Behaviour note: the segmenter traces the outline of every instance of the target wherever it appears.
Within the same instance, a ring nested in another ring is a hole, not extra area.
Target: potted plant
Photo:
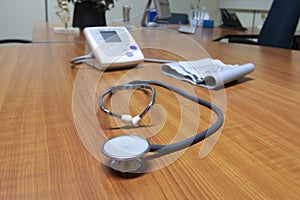
[[[106,20],[105,15],[106,11],[107,11],[114,7],[114,0],[67,0],[70,2],[74,3],[73,25],[73,27],[78,27],[84,29],[82,28],[93,26],[106,26]]]

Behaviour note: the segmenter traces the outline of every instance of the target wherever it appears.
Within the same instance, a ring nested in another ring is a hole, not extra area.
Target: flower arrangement
[[[65,25],[66,28],[70,18],[70,11],[68,7],[68,3],[73,3],[75,5],[74,7],[73,26],[76,27],[83,28],[87,26],[106,26],[105,13],[107,11],[111,9],[115,6],[114,1],[116,0],[57,0],[57,4],[58,10],[56,13],[57,15]]]
[[[96,6],[99,11],[104,11],[104,12],[108,10],[109,10],[114,7],[114,0],[68,0],[68,1],[73,3],[80,2],[95,2]]]

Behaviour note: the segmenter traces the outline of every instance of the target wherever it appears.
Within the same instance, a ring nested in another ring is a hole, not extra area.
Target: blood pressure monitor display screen
[[[121,40],[116,31],[100,31],[101,34],[105,41],[105,42],[110,43],[117,42],[121,42]]]

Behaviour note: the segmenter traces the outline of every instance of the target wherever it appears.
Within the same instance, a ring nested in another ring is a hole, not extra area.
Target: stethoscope
[[[194,136],[178,142],[166,145],[152,144],[145,138],[137,135],[123,135],[114,137],[106,141],[102,146],[102,153],[109,158],[109,165],[114,171],[124,173],[141,173],[144,166],[145,161],[178,151],[189,147],[201,141],[214,133],[222,126],[224,119],[222,112],[218,107],[208,102],[170,85],[162,82],[151,80],[136,80],[123,85],[114,86],[108,89],[101,94],[98,101],[101,110],[107,114],[119,118],[126,123],[137,126],[140,120],[142,119],[155,103],[156,93],[156,89],[149,85],[154,85],[166,88],[194,102],[204,106],[210,109],[216,113],[218,118],[210,127]],[[111,97],[117,90],[137,90],[135,89],[150,90],[152,94],[151,100],[145,109],[138,115],[134,117],[127,115],[123,115],[117,114],[106,109],[103,102],[103,98],[108,95]],[[151,155],[146,156],[147,152],[152,152]]]

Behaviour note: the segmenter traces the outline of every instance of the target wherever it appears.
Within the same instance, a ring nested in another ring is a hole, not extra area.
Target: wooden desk
[[[224,36],[229,35],[240,35],[259,34],[260,29],[250,29],[250,28],[246,31],[242,31],[230,29],[222,28],[218,27],[210,28],[200,28],[202,27],[198,28],[196,34],[192,35],[188,35],[193,38],[197,41],[199,42],[206,41],[212,41]]]
[[[218,58],[227,63],[241,63],[252,61],[256,67],[254,72],[234,85],[226,87],[226,120],[219,139],[210,153],[203,158],[199,157],[200,148],[204,142],[191,147],[178,159],[166,167],[132,178],[128,178],[116,176],[87,150],[80,139],[73,119],[72,96],[79,73],[86,72],[93,77],[98,71],[83,66],[80,70],[69,67],[69,59],[83,54],[83,44],[35,44],[0,47],[1,68],[0,68],[0,199],[244,199],[248,198],[267,199],[296,199],[300,197],[299,175],[300,169],[300,138],[299,134],[300,92],[300,52],[264,47],[217,43],[202,43],[212,57]],[[152,142],[163,143],[170,141],[177,129],[181,119],[190,119],[189,125],[195,125],[194,110],[181,111],[174,95],[164,89],[158,89],[158,108],[165,107],[160,116],[168,116],[165,126],[161,128],[162,133],[149,138]],[[130,79],[131,73],[136,76],[145,70],[149,75],[163,78],[159,69],[146,63],[126,76],[127,70],[109,72],[103,75],[101,81],[95,92],[95,98],[107,86],[114,85],[116,80]],[[115,134],[121,134],[132,129],[118,129],[109,117],[101,113],[95,103],[97,118],[100,124],[107,127],[103,131],[99,130],[99,135],[105,133],[108,137]],[[210,100],[211,94],[206,89],[195,87],[183,82],[172,81],[182,87],[186,86],[191,87],[199,97]],[[202,129],[209,124],[210,111],[201,108],[201,117],[198,129]],[[176,56],[165,53],[155,55],[163,58],[176,59]],[[141,128],[146,132],[159,128],[155,122],[152,126]],[[133,99],[134,105],[141,109],[143,103]],[[184,126],[185,134],[191,134],[188,126]],[[148,48],[149,55],[156,54]],[[86,125],[87,135],[91,127]],[[86,107],[92,104],[85,102]],[[221,91],[213,91],[218,95]],[[189,54],[196,54],[192,50]],[[165,81],[171,80],[165,77]],[[87,91],[92,88],[86,87]]]
[[[35,22],[34,25],[33,33],[33,37],[32,41],[35,43],[43,43],[50,42],[48,43],[67,42],[84,42],[85,40],[84,35],[82,31],[81,30],[79,34],[70,34],[56,33],[53,31],[53,27],[57,27],[62,26],[62,24],[58,22]],[[203,41],[211,41],[215,39],[219,38],[222,36],[236,34],[234,35],[243,34],[256,34],[260,31],[256,29],[254,30],[250,29],[246,32],[217,27],[211,28],[202,28],[198,27],[197,30],[196,34],[192,35],[188,35],[200,42]],[[177,31],[178,27],[178,25],[170,25],[168,27]],[[139,28],[139,25],[133,24],[129,24],[129,26],[134,26],[138,28]],[[121,24],[115,23],[114,26],[119,26],[123,24]]]

